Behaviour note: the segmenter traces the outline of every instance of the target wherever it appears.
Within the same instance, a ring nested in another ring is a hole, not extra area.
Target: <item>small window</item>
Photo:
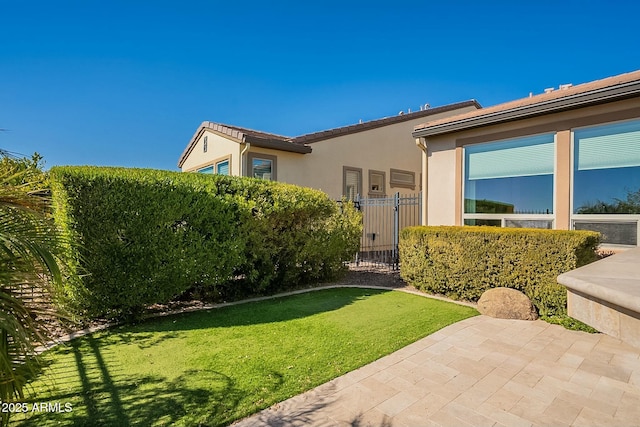
[[[267,159],[254,158],[252,162],[253,177],[256,178],[271,180],[272,175],[273,165],[272,161]]]
[[[201,168],[197,170],[198,173],[213,174],[214,172],[214,167],[212,166],[206,166],[208,167]]]
[[[249,153],[248,159],[249,169],[249,176],[251,177],[275,181],[276,180],[277,164],[277,157],[275,156],[259,153]]]
[[[373,170],[369,170],[368,179],[369,177],[369,195],[376,196],[380,196],[385,194],[385,172]]]
[[[362,169],[344,166],[343,169],[343,195],[349,200],[355,200],[357,196],[362,194]]]
[[[390,187],[400,187],[404,188],[415,189],[415,172],[395,169],[390,169]]]
[[[230,174],[229,165],[229,159],[216,163],[216,173],[220,175],[228,175]]]
[[[203,143],[203,152],[206,153],[208,149],[208,137],[206,136],[204,136]]]

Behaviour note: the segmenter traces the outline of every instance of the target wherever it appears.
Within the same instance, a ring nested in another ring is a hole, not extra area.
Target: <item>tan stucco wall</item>
[[[290,183],[301,185],[297,180],[297,173],[295,172],[297,168],[297,163],[301,161],[305,156],[309,156],[311,154],[304,154],[288,152],[251,146],[249,150],[250,153],[260,154],[261,153],[276,157],[276,181]]]
[[[396,192],[403,194],[412,194],[421,191],[421,151],[416,145],[411,133],[415,126],[425,121],[424,117],[404,122],[341,136],[309,144],[314,152],[308,154],[291,166],[290,173],[287,178],[290,182],[323,190],[332,198],[339,199],[343,194],[343,166],[362,169],[362,184],[364,197],[368,196],[369,180],[369,170],[385,172],[385,194],[392,195]],[[415,189],[390,186],[390,169],[408,170],[415,173]],[[454,111],[430,116],[431,121],[476,109],[475,107],[467,107]]]
[[[548,115],[427,138],[428,154],[428,173],[427,216],[429,225],[456,225],[462,223],[462,164],[460,155],[456,156],[456,146],[461,154],[460,148],[466,145],[544,133],[555,133],[558,143],[556,147],[556,175],[555,188],[556,228],[567,229],[570,224],[571,129],[621,120],[640,118],[640,99],[631,99],[618,102]]]
[[[427,220],[429,225],[453,225],[455,220],[454,216],[456,192],[456,183],[454,170],[456,163],[456,150],[455,139],[451,138],[440,138],[436,140],[429,140],[427,145],[428,177],[428,203]]]
[[[231,175],[240,175],[240,154],[242,145],[211,131],[205,129],[199,136],[198,140],[190,154],[185,160],[181,168],[183,172],[189,171],[193,171],[212,164],[226,156],[231,155],[230,170]],[[203,142],[206,135],[208,139],[207,148],[206,154],[203,149]]]
[[[415,126],[426,121],[424,117],[311,143],[312,153],[302,154],[250,146],[250,153],[263,153],[277,157],[277,181],[320,189],[328,193],[331,198],[338,199],[343,196],[343,170],[344,166],[362,169],[362,177],[363,197],[368,195],[369,181],[369,170],[381,171],[385,173],[385,194],[391,195],[398,191],[402,194],[415,193],[421,191],[421,150],[417,148],[411,133]],[[195,146],[182,165],[182,171],[192,171],[208,165],[226,155],[231,154],[231,175],[241,175],[241,154],[244,145],[205,129],[198,138]],[[415,188],[390,187],[390,168],[415,172]],[[474,110],[474,105],[429,116],[430,121]],[[208,135],[208,153],[203,153],[203,138]]]
[[[571,207],[570,199],[571,197],[571,176],[572,172],[571,163],[571,150],[572,152],[571,137],[572,134],[570,128],[556,132],[556,176],[554,181],[555,187],[555,228],[560,229],[570,229]]]

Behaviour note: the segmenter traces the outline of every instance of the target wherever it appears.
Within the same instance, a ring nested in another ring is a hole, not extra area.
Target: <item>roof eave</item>
[[[391,116],[365,122],[322,131],[315,132],[298,136],[293,138],[293,142],[297,144],[310,144],[323,141],[341,136],[375,129],[419,118],[446,112],[458,109],[472,106],[478,109],[482,108],[479,102],[474,99],[436,107],[396,116]]]
[[[194,148],[196,143],[200,136],[204,131],[208,122],[204,121],[198,128],[185,148],[179,159],[177,164],[178,168],[182,168],[184,163]]]
[[[296,143],[282,141],[259,138],[246,135],[245,137],[245,141],[256,147],[271,149],[290,152],[303,154],[307,154],[312,152],[312,148],[306,145],[294,144]]]
[[[468,118],[414,130],[412,134],[414,138],[434,136],[464,130],[523,119],[568,110],[640,96],[640,81],[631,82],[567,96],[537,103],[518,107],[493,113]]]
[[[197,141],[206,129],[221,136],[235,141],[239,143],[243,143],[248,142],[257,147],[273,149],[283,151],[305,154],[313,152],[310,146],[295,144],[292,142],[266,139],[243,133],[242,131],[220,124],[207,121],[203,121],[198,128],[180,157],[178,163],[178,168],[181,168],[187,158],[193,150]]]

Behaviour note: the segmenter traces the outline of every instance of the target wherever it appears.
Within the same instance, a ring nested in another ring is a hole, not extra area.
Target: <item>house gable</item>
[[[178,163],[178,167],[182,167],[197,143],[207,130],[237,143],[248,143],[257,147],[266,148],[288,152],[304,154],[311,153],[312,149],[307,146],[293,143],[291,138],[279,135],[244,128],[205,121],[198,128],[180,157]]]

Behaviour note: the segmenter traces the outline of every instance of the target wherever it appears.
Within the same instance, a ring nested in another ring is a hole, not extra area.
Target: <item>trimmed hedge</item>
[[[343,211],[321,191],[257,179],[139,169],[92,167],[54,167],[50,173],[55,219],[74,243],[67,248],[66,257],[82,278],[68,283],[65,289],[65,302],[75,313],[90,318],[102,316],[119,317],[136,315],[147,305],[167,302],[191,289],[204,290],[224,299],[255,293],[266,294],[307,283],[331,278],[343,270],[343,261],[348,260],[357,250],[360,232],[359,213],[347,204]]]
[[[527,294],[542,316],[566,315],[566,289],[555,281],[558,275],[596,260],[595,250],[599,240],[599,234],[594,232],[465,226],[461,227],[446,226],[430,227],[408,227],[401,231],[399,246],[402,278],[410,284],[424,291],[462,300],[477,301],[485,290],[496,287],[507,287],[519,290]]]

